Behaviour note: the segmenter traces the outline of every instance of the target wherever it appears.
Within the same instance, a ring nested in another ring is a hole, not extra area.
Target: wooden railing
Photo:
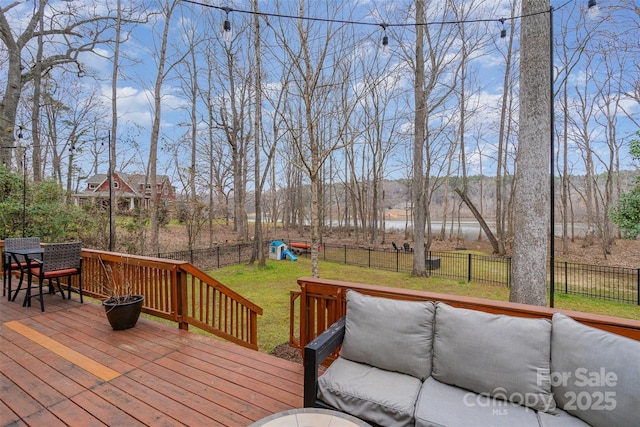
[[[290,329],[290,343],[301,349],[346,313],[346,290],[352,289],[364,294],[396,299],[427,301],[441,301],[453,306],[493,313],[524,317],[534,317],[551,318],[554,312],[561,312],[586,325],[605,330],[640,341],[640,321],[559,309],[483,299],[379,286],[341,281],[304,277],[297,280],[301,291],[292,291],[290,301],[290,314],[292,319]]]
[[[228,340],[257,349],[257,316],[263,314],[262,308],[254,304],[200,270],[191,264],[183,264],[180,269],[190,275],[187,287],[187,296],[188,306],[183,309],[188,323],[217,335]]]
[[[87,249],[83,249],[82,258],[83,293],[96,298],[103,299],[111,295],[109,289],[114,283],[132,294],[141,294],[145,296],[143,312],[165,319],[177,322],[181,329],[187,329],[190,325],[249,348],[257,349],[257,316],[263,313],[262,309],[186,261],[177,261]]]

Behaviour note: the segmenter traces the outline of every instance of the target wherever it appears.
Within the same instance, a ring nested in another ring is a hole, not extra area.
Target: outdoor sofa
[[[346,299],[346,315],[305,347],[305,406],[328,407],[354,415],[375,425],[388,426],[520,426],[564,426],[629,427],[640,423],[640,341],[584,325],[563,314],[555,313],[551,319],[518,317],[453,307],[442,302],[398,300],[364,295],[349,289]],[[320,377],[318,367],[341,345],[339,356]]]

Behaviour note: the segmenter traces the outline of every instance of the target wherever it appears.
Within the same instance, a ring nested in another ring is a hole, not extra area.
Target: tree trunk
[[[416,0],[416,33],[415,60],[414,93],[415,105],[414,128],[413,155],[412,194],[413,239],[415,247],[413,254],[413,264],[412,275],[420,277],[426,276],[425,245],[424,237],[426,217],[425,210],[425,196],[423,170],[423,165],[425,134],[426,106],[425,91],[424,38],[425,4],[424,0]]]
[[[262,184],[260,165],[262,125],[262,90],[261,75],[262,71],[261,64],[261,49],[260,18],[258,14],[258,0],[252,1],[254,12],[254,26],[255,38],[254,43],[255,59],[256,63],[254,73],[255,81],[254,90],[256,98],[255,103],[255,119],[254,134],[255,140],[254,151],[255,203],[254,254],[253,258],[257,258],[259,268],[266,265],[264,250],[262,224]],[[266,169],[265,174],[269,172]]]
[[[149,249],[153,252],[159,251],[159,210],[157,186],[157,170],[158,146],[162,111],[161,107],[162,95],[161,91],[164,83],[168,44],[168,38],[172,13],[177,3],[166,0],[164,6],[165,19],[161,43],[161,49],[158,64],[158,69],[154,89],[154,111],[150,141],[148,171],[148,181],[150,186],[149,203],[150,229],[150,245]]]
[[[499,246],[498,242],[490,228],[480,213],[472,202],[459,188],[455,188],[454,190],[471,211],[474,216],[479,223],[482,229],[487,236],[492,246],[494,254],[499,253]]]
[[[113,186],[113,174],[115,173],[116,161],[116,152],[118,124],[117,99],[117,87],[119,71],[119,64],[122,20],[121,22],[121,0],[117,0],[116,7],[117,7],[116,16],[115,38],[113,59],[111,81],[112,86],[111,91],[111,126],[108,151],[109,167],[108,171],[109,185]],[[114,251],[117,246],[117,230],[115,213],[117,212],[117,198],[111,196],[109,200],[110,205],[109,210],[109,251]],[[113,194],[111,189],[109,195]],[[141,211],[143,206],[140,206]]]
[[[549,178],[550,93],[549,44],[550,46],[549,14],[539,14],[548,7],[548,0],[523,0],[522,7],[521,50],[520,85],[520,107],[518,148],[516,177],[514,221],[515,228],[512,267],[512,282],[510,301],[542,306],[546,306],[547,262],[547,253],[549,218],[548,212]]]

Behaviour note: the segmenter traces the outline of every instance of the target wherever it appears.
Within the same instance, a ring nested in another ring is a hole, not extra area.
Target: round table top
[[[277,413],[262,419],[251,425],[251,427],[353,427],[371,427],[369,424],[357,418],[341,412],[331,410],[316,408],[300,408]]]

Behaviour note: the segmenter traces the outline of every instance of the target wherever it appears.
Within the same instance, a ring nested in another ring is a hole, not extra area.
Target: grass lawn
[[[289,341],[289,291],[298,289],[297,278],[311,275],[311,262],[305,258],[301,258],[296,262],[267,260],[267,266],[261,269],[254,266],[237,265],[207,272],[219,281],[263,308],[264,313],[258,320],[258,338],[260,350],[268,353],[278,345]],[[509,300],[509,289],[501,285],[474,283],[436,278],[416,278],[406,274],[320,261],[319,272],[322,278],[333,279],[442,293],[477,297],[498,300]],[[555,293],[555,307],[560,308],[630,318],[640,320],[640,307],[632,304],[613,302],[579,296]]]

